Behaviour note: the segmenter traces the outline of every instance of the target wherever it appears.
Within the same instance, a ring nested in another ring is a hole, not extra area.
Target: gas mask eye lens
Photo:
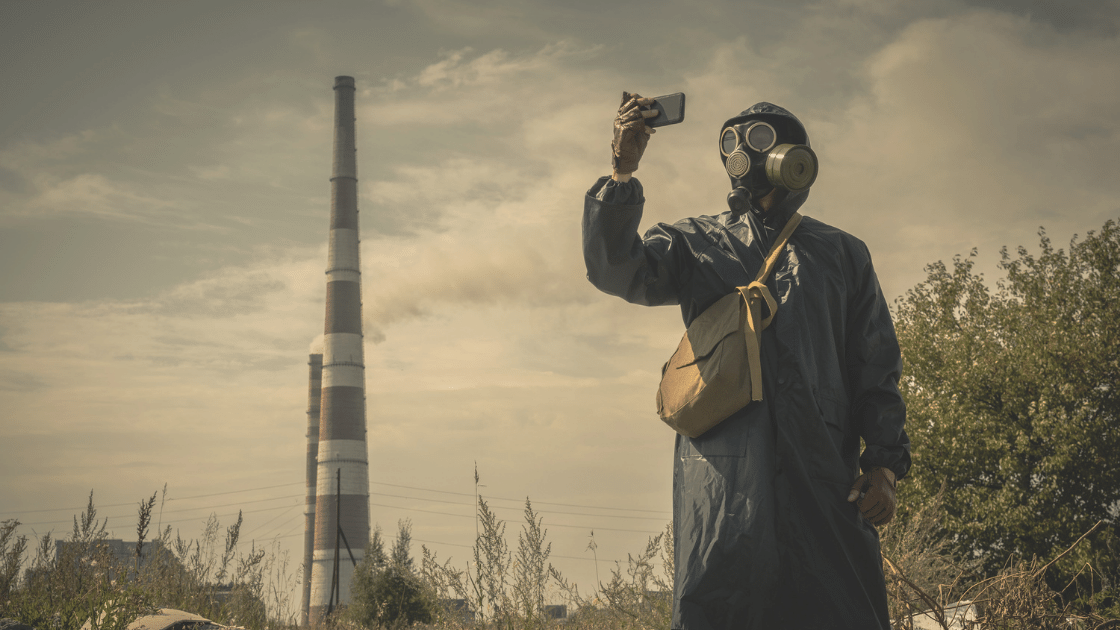
[[[720,144],[722,154],[726,156],[732,153],[736,148],[739,143],[739,137],[737,131],[733,128],[726,128],[721,137]]]
[[[771,149],[776,142],[776,132],[772,126],[764,122],[756,122],[746,130],[746,144],[753,150],[759,152],[765,152]]]

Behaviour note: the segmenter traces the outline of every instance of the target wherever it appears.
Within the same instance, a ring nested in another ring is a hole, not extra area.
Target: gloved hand
[[[643,110],[639,107],[647,107],[654,103],[654,99],[640,97],[640,95],[623,92],[622,100],[614,124],[614,138],[612,144],[612,166],[616,174],[629,175],[635,171],[647,145],[650,135],[656,131],[645,124],[645,119],[656,116],[658,112],[652,109]]]
[[[855,502],[864,516],[873,524],[878,526],[887,524],[892,520],[897,508],[897,501],[895,491],[896,480],[893,471],[883,467],[876,467],[858,477],[852,487],[847,502]]]

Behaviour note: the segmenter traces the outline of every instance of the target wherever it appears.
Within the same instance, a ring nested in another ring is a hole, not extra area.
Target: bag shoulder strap
[[[770,251],[763,266],[756,277],[755,282],[765,283],[765,281],[773,270],[777,260],[792,234],[800,223],[803,217],[799,213],[795,212],[787,222]]]
[[[777,303],[765,283],[766,279],[772,272],[778,258],[792,234],[800,223],[802,216],[795,212],[788,221],[770,251],[763,266],[754,282],[747,286],[736,288],[742,297],[745,308],[741,308],[740,326],[743,330],[750,376],[751,396],[752,401],[762,400],[763,396],[761,365],[761,332],[770,325],[777,311]],[[761,302],[766,303],[770,314],[764,319],[761,315]]]

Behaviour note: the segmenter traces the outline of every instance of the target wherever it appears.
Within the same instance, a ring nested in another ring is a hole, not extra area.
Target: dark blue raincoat
[[[889,622],[877,531],[846,498],[861,468],[889,467],[900,480],[910,468],[909,440],[904,430],[905,408],[897,388],[902,361],[891,318],[864,242],[806,215],[792,236],[767,283],[779,306],[773,322],[762,334],[764,399],[742,409],[697,439],[676,435],[674,470],[675,589],[673,629],[887,630]],[[752,281],[784,222],[805,202],[808,191],[790,194],[759,220],[751,214],[700,216],[650,228],[643,237],[637,233],[645,198],[636,178],[621,184],[604,176],[586,193],[582,241],[589,280],[601,290],[640,305],[680,305],[685,327],[715,300]],[[782,116],[798,120],[783,109],[764,103]],[[748,109],[729,124],[753,113]]]

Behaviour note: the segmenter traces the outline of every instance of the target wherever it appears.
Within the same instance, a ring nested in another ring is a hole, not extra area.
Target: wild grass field
[[[98,523],[92,496],[56,555],[54,539],[45,534],[30,551],[28,538],[14,535],[18,522],[10,519],[0,524],[0,619],[11,619],[41,630],[77,630],[87,621],[91,630],[121,630],[139,616],[166,607],[197,613],[219,624],[256,630],[298,628],[299,604],[288,597],[303,575],[273,548],[236,553],[241,520],[224,528],[212,516],[201,540],[182,540],[168,527],[151,537],[149,531],[156,495],[140,503],[137,525],[137,553],[123,560],[107,549],[105,522]],[[411,557],[410,524],[403,520],[389,551],[378,528],[354,576],[352,602],[323,621],[336,630],[413,627],[452,630],[495,628],[530,629],[553,627],[593,630],[669,628],[673,566],[671,525],[613,569],[609,578],[593,589],[581,591],[550,564],[546,527],[528,500],[514,547],[511,534],[481,498],[478,505],[479,531],[471,560],[463,568],[441,560],[422,545],[418,559]],[[961,562],[949,552],[949,541],[938,535],[942,513],[938,499],[881,529],[884,569],[895,628],[911,630],[916,627],[952,628],[1101,630],[1120,627],[1120,621],[1104,609],[1111,586],[1089,562],[1075,570],[1072,587],[1055,590],[1047,579],[1057,566],[1073,557],[1080,541],[1094,534],[1097,526],[1069,546],[1066,552],[1048,560],[1011,558],[996,575],[981,576],[976,563]],[[567,618],[552,619],[545,602],[565,602]],[[971,602],[970,620],[963,624],[952,619],[968,607],[952,607],[961,600]],[[474,614],[463,613],[464,602]]]

